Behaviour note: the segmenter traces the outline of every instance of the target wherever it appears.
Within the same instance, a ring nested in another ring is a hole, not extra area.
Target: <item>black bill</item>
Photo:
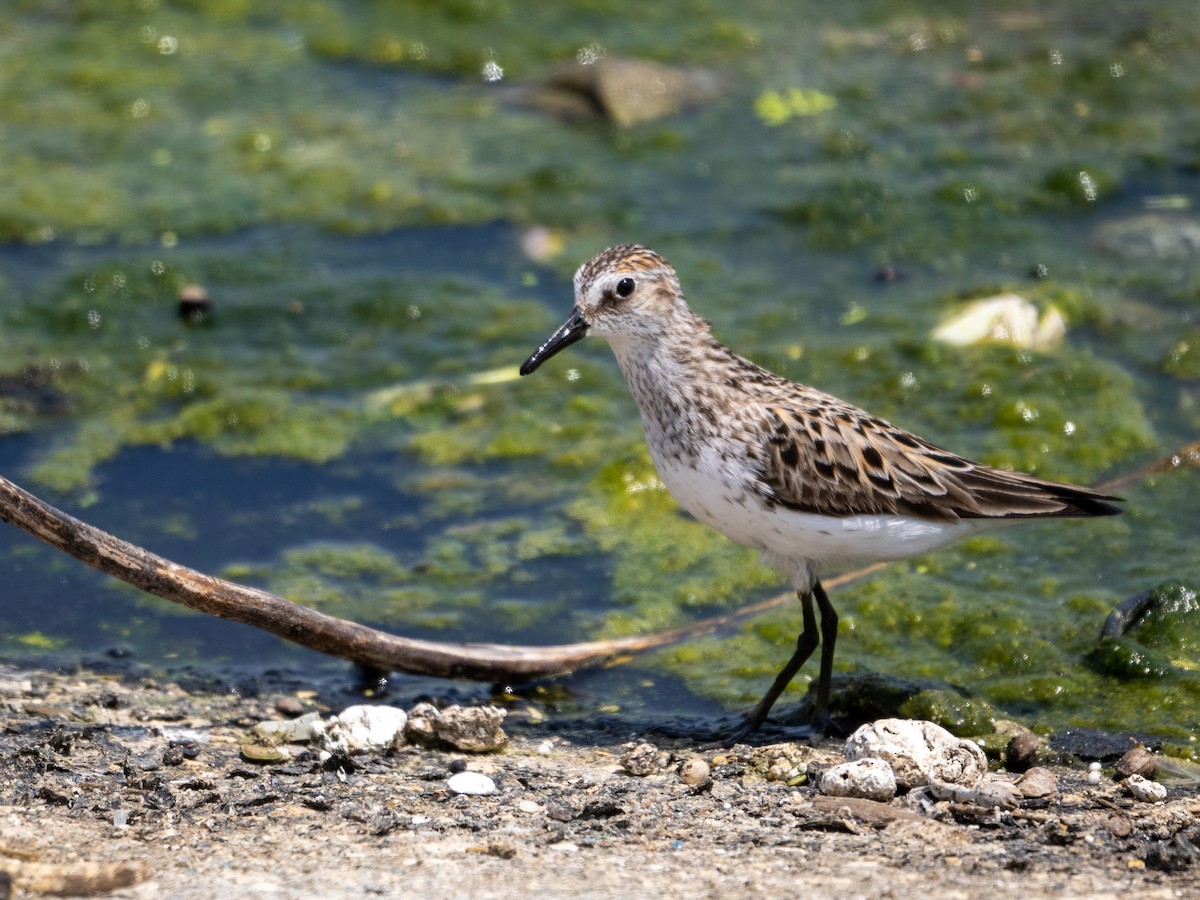
[[[565,322],[524,362],[519,371],[522,376],[532,373],[545,361],[563,349],[585,337],[589,327],[580,310],[576,307]]]

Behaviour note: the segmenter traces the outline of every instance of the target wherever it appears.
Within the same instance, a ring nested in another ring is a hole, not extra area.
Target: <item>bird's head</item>
[[[690,317],[675,270],[662,256],[640,245],[620,245],[605,250],[580,267],[574,277],[575,305],[568,318],[528,359],[519,370],[522,375],[528,375],[556,353],[590,334],[613,340],[628,339],[654,339],[670,329],[673,320],[685,314]]]

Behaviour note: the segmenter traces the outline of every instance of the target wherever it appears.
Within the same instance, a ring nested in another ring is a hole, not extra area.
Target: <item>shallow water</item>
[[[1200,434],[1200,241],[1199,31],[1192,4],[975,4],[955,13],[938,4],[668,4],[649,9],[614,2],[588,15],[487,4],[281,4],[275,9],[140,0],[123,5],[13,3],[0,17],[0,127],[8,159],[0,210],[0,471],[85,519],[181,562],[266,587],[328,611],[418,636],[533,643],[652,631],[777,593],[782,585],[746,552],[680,515],[654,482],[632,402],[605,346],[585,341],[525,380],[512,371],[567,313],[572,268],[605,244],[638,239],[672,259],[693,305],[741,353],[980,459],[1086,483],[1127,470]],[[1196,616],[1145,640],[1165,663],[1153,679],[1102,673],[1087,659],[1106,615],[1121,599],[1167,581],[1200,582],[1196,511],[1200,475],[1175,472],[1135,485],[1122,518],[1017,528],[898,566],[834,596],[843,621],[838,668],[947,680],[1034,724],[1141,728],[1185,737],[1200,728]],[[0,653],[71,661],[121,645],[153,665],[249,660],[312,665],[312,655],[242,627],[202,619],[108,581],[15,532],[0,532]],[[755,699],[793,644],[799,612],[789,605],[731,634],[659,653],[628,673],[570,681],[601,704],[657,710],[738,708]],[[539,77],[583,49],[719,69],[725,92],[699,109],[626,130],[556,121],[517,103],[513,86]],[[929,332],[960,301],[1007,289],[1064,312],[1067,341],[1046,351],[934,345]],[[210,292],[214,315],[197,326],[178,319],[175,295],[193,282]],[[530,229],[543,229],[550,258],[535,263],[523,252]]]

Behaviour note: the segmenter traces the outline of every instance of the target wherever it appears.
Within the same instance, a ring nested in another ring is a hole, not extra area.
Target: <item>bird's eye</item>
[[[626,277],[619,280],[615,289],[617,295],[622,298],[628,298],[633,292],[635,288],[635,283],[634,278]]]

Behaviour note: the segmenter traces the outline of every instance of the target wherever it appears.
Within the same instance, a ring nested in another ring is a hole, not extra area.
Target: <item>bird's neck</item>
[[[684,432],[695,434],[706,431],[712,424],[704,422],[703,411],[709,408],[712,399],[707,390],[712,374],[711,366],[714,360],[730,355],[730,351],[712,337],[706,322],[697,318],[682,336],[678,332],[669,338],[661,336],[610,336],[608,340],[640,411],[647,433],[674,434]]]
[[[615,335],[607,338],[621,370],[636,395],[638,391],[637,385],[644,383],[653,389],[661,390],[669,386],[677,390],[686,390],[695,379],[707,350],[721,347],[706,329],[689,333],[687,340],[659,335]]]

